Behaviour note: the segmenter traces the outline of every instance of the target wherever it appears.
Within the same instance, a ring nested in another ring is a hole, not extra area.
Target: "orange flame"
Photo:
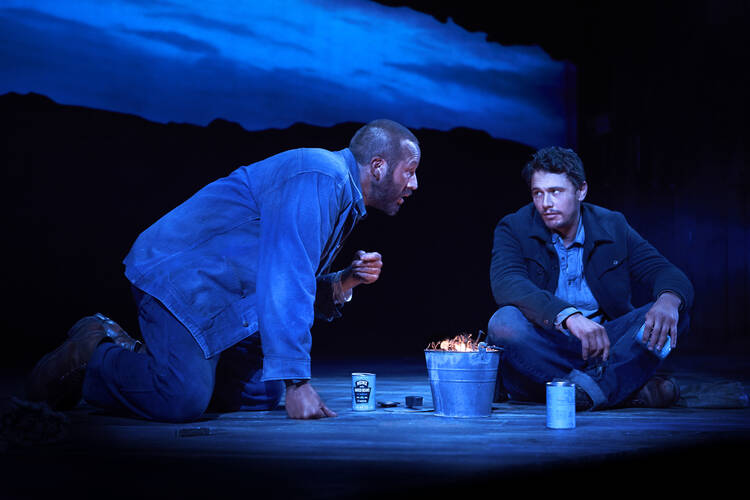
[[[451,339],[448,339],[437,342],[430,343],[427,348],[429,350],[453,351],[460,352],[478,352],[478,340],[471,340],[471,335],[465,335],[461,334]]]

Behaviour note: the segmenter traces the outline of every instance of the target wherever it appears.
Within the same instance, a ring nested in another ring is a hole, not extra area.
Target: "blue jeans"
[[[599,358],[586,360],[582,359],[582,346],[579,339],[554,329],[543,329],[529,322],[517,307],[509,306],[501,307],[491,318],[488,327],[488,343],[505,348],[498,373],[501,386],[513,400],[544,402],[546,398],[546,383],[555,379],[563,379],[575,383],[587,393],[594,403],[593,409],[613,408],[619,405],[639,390],[654,374],[662,361],[635,338],[636,333],[645,321],[645,315],[654,303],[650,303],[613,320],[603,323],[610,340],[610,353],[607,362]],[[688,331],[689,318],[686,312],[681,312],[678,325],[678,340]]]
[[[173,422],[183,422],[197,419],[208,409],[215,411],[266,410],[276,407],[283,392],[283,381],[261,382],[263,358],[259,335],[254,334],[208,360],[191,334],[157,299],[133,287],[133,293],[137,304],[139,325],[147,348],[144,352],[131,352],[110,343],[100,344],[88,364],[83,387],[83,398],[90,404],[109,411],[134,415],[153,420]]]

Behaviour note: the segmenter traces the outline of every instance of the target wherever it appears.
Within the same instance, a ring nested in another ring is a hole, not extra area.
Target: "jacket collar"
[[[614,238],[610,232],[605,227],[601,225],[600,220],[594,213],[593,205],[586,203],[582,203],[581,209],[583,218],[584,228],[588,239],[590,234],[592,243],[609,242],[614,242]]]
[[[348,147],[339,152],[346,162],[349,172],[350,181],[352,185],[354,194],[354,207],[359,217],[365,217],[367,214],[364,202],[364,198],[362,192],[359,167],[352,153]]]

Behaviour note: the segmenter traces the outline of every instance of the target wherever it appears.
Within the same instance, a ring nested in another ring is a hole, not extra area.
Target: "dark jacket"
[[[606,319],[617,318],[633,309],[631,284],[635,282],[645,283],[651,290],[655,299],[663,291],[672,291],[682,298],[680,311],[691,308],[694,295],[693,287],[686,275],[672,264],[630,226],[622,214],[588,203],[582,203],[581,210],[585,233],[583,260],[585,278]],[[552,236],[532,202],[514,213],[504,217],[495,229],[490,272],[491,285],[494,297],[499,306],[512,305],[518,307],[530,321],[542,327],[551,328],[558,313],[570,305],[554,295],[558,281],[559,268],[558,259],[552,241]]]

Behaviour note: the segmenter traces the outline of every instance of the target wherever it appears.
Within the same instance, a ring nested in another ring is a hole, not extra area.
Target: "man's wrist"
[[[337,273],[332,283],[333,295],[334,303],[339,305],[351,301],[352,297],[352,288],[357,285],[352,283],[353,274],[350,267]]]
[[[570,315],[563,320],[562,324],[563,328],[568,329],[567,322],[568,319],[573,316],[577,314],[578,314],[582,316],[584,315],[581,312],[577,311],[576,312]]]
[[[682,303],[681,297],[674,292],[668,290],[662,292],[658,295],[657,300],[666,300],[672,302],[679,309]]]
[[[339,276],[340,278],[340,282],[344,291],[346,292],[350,291],[360,283],[352,269],[350,265],[349,267],[341,271]]]
[[[555,326],[558,330],[562,330],[567,329],[566,322],[568,318],[574,314],[581,314],[575,307],[568,307],[559,312],[554,321]]]

